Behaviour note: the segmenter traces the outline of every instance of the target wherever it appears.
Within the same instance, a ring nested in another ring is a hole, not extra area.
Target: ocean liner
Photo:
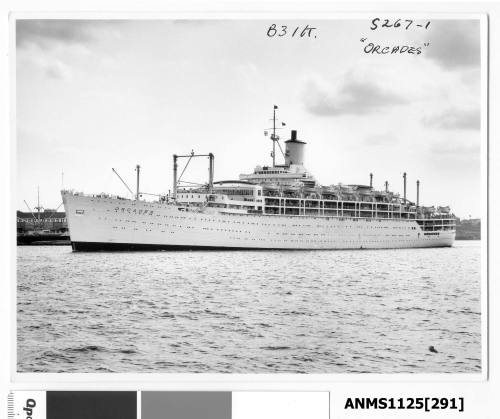
[[[152,201],[143,199],[139,189],[139,166],[137,166],[137,185],[134,198],[124,198],[107,194],[90,195],[68,190],[61,191],[66,213],[73,251],[123,250],[200,249],[374,249],[437,247],[452,246],[455,238],[455,218],[448,207],[427,207],[420,205],[418,180],[416,203],[407,199],[407,175],[403,174],[404,188],[403,196],[390,191],[386,181],[384,190],[375,190],[371,173],[369,185],[320,185],[304,166],[304,150],[306,143],[298,139],[297,132],[292,129],[290,137],[285,143],[284,163],[276,163],[276,148],[283,151],[277,133],[276,106],[274,106],[273,125],[268,132],[273,146],[272,165],[255,167],[253,173],[240,175],[238,180],[214,181],[214,154],[197,155],[193,152],[187,155],[173,155],[173,188],[171,192]],[[206,157],[209,164],[209,178],[207,184],[186,186],[181,179],[188,164],[194,157]],[[186,165],[178,177],[178,164],[181,159],[187,159]]]

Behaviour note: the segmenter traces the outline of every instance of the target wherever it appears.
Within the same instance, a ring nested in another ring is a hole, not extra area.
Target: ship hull
[[[17,234],[17,245],[69,245],[69,235],[65,233],[64,234],[50,233],[46,234],[43,233],[39,234]]]
[[[167,251],[187,251],[206,250],[210,251],[217,250],[248,250],[248,247],[209,246],[187,245],[150,244],[136,243],[120,243],[98,242],[71,242],[72,248],[75,251],[85,251],[89,252],[104,251],[156,251],[160,250]],[[252,248],[252,250],[270,250],[270,248]],[[300,251],[304,249],[296,249]]]
[[[244,214],[212,212],[212,213],[190,211],[177,205],[103,197],[80,195],[62,192],[72,246],[75,251],[213,250],[237,250],[248,249],[259,250],[282,249],[292,250],[331,249],[373,249],[439,247],[452,246],[456,231],[424,232],[415,220],[357,218]]]

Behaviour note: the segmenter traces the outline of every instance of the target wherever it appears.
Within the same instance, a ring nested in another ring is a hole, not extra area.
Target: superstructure
[[[139,165],[137,169],[137,189],[133,200],[107,194],[89,195],[66,190],[62,191],[73,249],[77,251],[114,250],[205,249],[367,249],[435,247],[451,246],[455,238],[455,218],[448,207],[425,207],[419,201],[420,184],[417,180],[417,202],[411,202],[407,197],[406,173],[403,174],[403,196],[390,191],[386,181],[384,190],[376,190],[373,186],[373,177],[370,173],[370,185],[320,185],[304,165],[304,153],[306,142],[299,139],[296,131],[292,130],[283,152],[284,162],[277,165],[276,150],[282,150],[277,130],[275,106],[270,137],[273,143],[272,165],[257,166],[251,174],[241,174],[237,180],[214,181],[214,154],[197,155],[193,152],[186,155],[173,157],[173,187],[171,192],[153,201],[142,200],[139,188]],[[190,160],[198,157],[207,157],[209,165],[209,179],[205,185],[186,186],[180,179],[186,168],[178,176],[178,166],[181,159]]]

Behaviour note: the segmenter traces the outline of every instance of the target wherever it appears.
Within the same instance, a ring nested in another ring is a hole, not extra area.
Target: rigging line
[[[121,177],[118,173],[113,167],[112,170],[117,176],[128,190],[131,194],[131,195],[135,196],[135,193],[133,192],[132,191],[126,183]]]
[[[160,197],[164,195],[160,194],[157,194],[142,192],[140,192],[140,195],[156,196],[160,196]]]
[[[51,219],[52,217],[63,204],[63,202],[61,202],[57,208],[53,211],[52,212],[49,217],[44,220],[47,221]]]
[[[279,141],[276,141],[283,156],[285,159],[285,153],[284,153],[280,144]]]
[[[194,185],[201,186],[205,186],[208,184],[203,184],[197,183],[186,181],[181,181],[177,183],[182,183]]]
[[[35,221],[37,220],[37,219],[34,214],[32,210],[26,201],[25,199],[24,201],[25,205],[26,205]]]
[[[177,181],[179,184],[181,177],[182,179],[182,177],[190,162],[194,155],[194,152],[192,152],[186,164],[179,177]]]

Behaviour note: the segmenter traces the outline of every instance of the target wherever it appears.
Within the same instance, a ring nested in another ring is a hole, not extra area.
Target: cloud
[[[56,61],[45,65],[45,75],[50,78],[60,80],[67,80],[71,79],[71,68],[66,65],[60,61]]]
[[[375,134],[365,138],[363,142],[365,146],[375,146],[373,147],[382,146],[391,146],[396,144],[399,142],[397,137],[394,135],[390,133],[386,133],[382,134]]]
[[[479,157],[480,147],[479,142],[470,143],[470,144],[459,143],[455,141],[447,140],[449,141],[443,141],[437,142],[431,146],[431,151],[438,153],[441,156],[457,156],[468,159],[474,156]]]
[[[480,152],[481,148],[480,143],[477,139],[471,137],[468,141],[449,139],[447,141],[439,140],[430,147],[430,160],[436,165],[443,169],[454,170],[456,175],[457,171],[471,170],[469,169],[479,170],[480,166]]]
[[[16,21],[16,44],[19,49],[33,45],[45,50],[57,45],[75,45],[84,46],[100,38],[112,36],[119,37],[120,35],[117,31],[117,27],[127,21],[119,20],[86,20],[52,19],[32,20],[22,19]]]
[[[439,129],[452,130],[464,129],[469,130],[480,130],[480,108],[472,109],[462,109],[450,108],[440,113],[424,116],[421,121],[426,127],[437,128]]]
[[[16,42],[18,47],[23,47],[34,44],[44,49],[49,48],[54,43],[85,44],[93,39],[91,28],[90,21],[78,20],[18,20],[16,23]]]
[[[310,113],[321,116],[334,116],[352,114],[366,114],[380,111],[386,108],[396,105],[409,103],[405,97],[385,89],[378,85],[375,81],[363,79],[359,76],[349,73],[335,85],[330,85],[320,80],[310,79],[306,81],[303,91],[302,99],[306,108]]]
[[[176,19],[172,20],[172,22],[177,25],[185,25],[200,26],[211,25],[215,23],[220,25],[221,21],[220,20],[202,19]]]
[[[432,30],[429,34],[430,40],[430,45],[426,52],[426,56],[434,61],[442,67],[446,69],[455,69],[480,66],[480,20],[436,20],[431,22]]]
[[[31,63],[38,67],[39,73],[44,74],[47,78],[66,81],[72,78],[72,67],[75,61],[84,57],[90,58],[93,54],[94,44],[102,40],[112,38],[118,39],[121,35],[119,28],[125,21],[113,20],[69,20],[53,19],[31,20],[22,19],[16,21],[16,42],[20,58],[25,61],[18,61],[18,63]],[[108,55],[100,58],[102,62],[108,63],[112,61],[112,57]]]

